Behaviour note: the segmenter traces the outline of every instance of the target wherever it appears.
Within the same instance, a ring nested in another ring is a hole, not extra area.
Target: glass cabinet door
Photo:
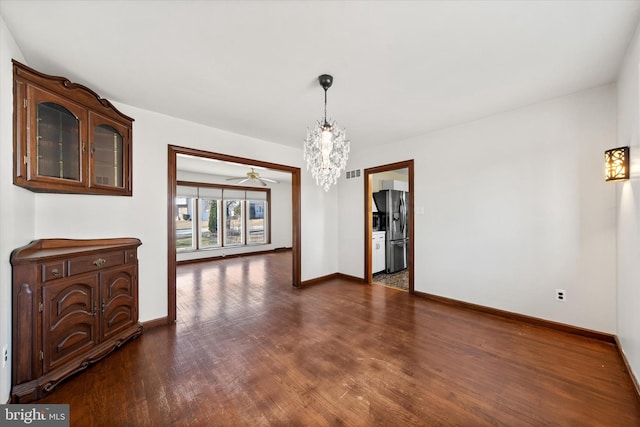
[[[80,143],[78,119],[68,110],[62,106],[48,101],[37,105],[37,175],[80,181],[80,156],[79,149]]]
[[[90,114],[91,138],[91,170],[90,174],[92,187],[103,186],[123,189],[128,175],[128,168],[124,166],[128,163],[127,129],[123,126],[104,117],[94,114]]]
[[[35,123],[30,127],[35,133],[31,150],[36,156],[32,158],[31,173],[31,179],[48,178],[74,181],[78,183],[82,182],[82,162],[81,158],[82,144],[82,126],[81,122],[85,113],[83,109],[44,92],[37,91],[32,88],[31,99],[35,104]]]
[[[94,160],[93,176],[94,180],[94,184],[105,185],[117,187],[123,187],[123,136],[116,130],[112,127],[107,125],[97,125],[94,129],[93,154]]]

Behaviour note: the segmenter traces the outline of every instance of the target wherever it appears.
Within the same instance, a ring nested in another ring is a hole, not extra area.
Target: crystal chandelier
[[[311,170],[312,175],[315,179],[317,184],[323,187],[325,191],[328,191],[331,185],[336,183],[341,171],[345,169],[350,149],[350,145],[346,137],[345,131],[340,129],[333,120],[328,121],[326,112],[327,98],[327,89],[332,86],[333,78],[331,75],[323,74],[318,79],[325,92],[324,109],[324,117],[323,121],[318,121],[314,127],[307,130],[307,136],[304,143],[303,156],[307,163],[307,170]]]

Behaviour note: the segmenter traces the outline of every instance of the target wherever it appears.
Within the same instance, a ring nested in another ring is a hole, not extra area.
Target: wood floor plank
[[[177,277],[178,323],[170,326],[153,328],[88,370],[68,380],[39,403],[70,403],[73,426],[324,426],[419,426],[640,426],[640,406],[623,363],[613,344],[422,299],[384,286],[360,284],[337,278],[301,289],[291,288],[290,252],[269,254],[179,266]]]

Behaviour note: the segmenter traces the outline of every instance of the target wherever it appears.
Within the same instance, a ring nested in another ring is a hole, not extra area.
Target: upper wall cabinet
[[[132,149],[131,144],[133,119],[121,113],[107,100],[101,98],[89,88],[71,82],[65,78],[45,75],[13,60],[14,91],[14,184],[38,192],[75,193],[132,196]]]

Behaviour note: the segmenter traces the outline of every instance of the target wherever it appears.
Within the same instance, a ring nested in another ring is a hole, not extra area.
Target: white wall
[[[10,61],[12,57],[26,63],[3,21],[0,21],[0,198],[2,218],[0,228],[0,344],[10,346],[11,280],[10,251],[36,238],[98,238],[130,236],[140,238],[144,244],[139,248],[140,268],[139,277],[140,321],[146,321],[167,316],[167,176],[168,145],[182,146],[303,168],[302,150],[227,132],[115,102],[117,108],[135,119],[133,130],[133,197],[51,194],[36,194],[12,185],[12,70]],[[302,281],[337,272],[337,191],[334,187],[327,193],[317,186],[307,171],[303,170],[301,179],[302,253]],[[4,402],[9,398],[10,384],[10,365],[0,371],[0,402]]]
[[[603,181],[603,151],[616,143],[616,86],[609,85],[508,112],[430,134],[365,151],[354,151],[348,168],[367,168],[415,158],[415,207],[424,207],[425,215],[415,215],[415,290],[609,333],[616,332],[615,267],[615,187]],[[340,217],[340,272],[364,277],[364,246],[363,180],[341,180],[339,196],[340,208],[353,214]],[[555,288],[566,289],[567,301],[562,303],[555,301]]]
[[[11,266],[9,261],[11,250],[30,242],[34,237],[34,194],[12,185],[13,173],[13,125],[12,66],[11,62],[12,58],[24,63],[23,56],[0,16],[0,350],[6,345],[11,359]],[[8,364],[0,370],[0,403],[5,403],[9,397],[11,376],[11,360]]]
[[[640,159],[636,159],[640,153],[639,127],[640,111],[639,99],[640,95],[639,74],[640,60],[640,35],[638,29],[628,50],[619,75],[618,84],[618,136],[616,146],[630,146],[632,161],[632,179],[626,182],[614,184],[617,188],[617,274],[618,287],[617,291],[618,311],[617,317],[618,325],[617,334],[628,361],[636,378],[640,378],[640,182],[638,178],[640,165]]]
[[[302,186],[301,203],[303,208],[301,221],[302,260],[302,281],[317,278],[336,273],[338,271],[339,217],[344,212],[342,208],[338,206],[338,197],[339,187],[332,186],[327,193],[320,186],[316,185],[315,181],[306,167],[302,167],[301,178]]]
[[[227,255],[263,251],[280,248],[292,248],[292,187],[290,181],[283,181],[278,183],[269,184],[271,196],[270,206],[271,214],[270,223],[271,227],[270,231],[271,243],[262,245],[255,245],[236,247],[230,246],[222,248],[208,249],[203,251],[183,252],[179,252],[176,257],[178,261],[189,260],[219,256],[223,253]],[[196,182],[229,185],[225,177],[207,174],[181,171],[177,170],[177,180]]]
[[[302,160],[301,150],[230,133],[121,104],[116,104],[118,109],[135,119],[133,133],[133,198],[53,194],[37,194],[36,199],[36,221],[35,234],[38,238],[51,237],[79,238],[129,236],[141,238],[143,245],[139,248],[140,267],[139,281],[140,309],[140,319],[144,321],[167,316],[167,228],[166,221],[167,167],[167,147],[171,144],[292,166],[301,166]],[[303,225],[302,262],[303,280],[336,272],[335,262],[331,262],[332,255],[325,260],[315,256],[317,251],[328,254],[335,254],[337,250],[332,231],[335,213],[314,202],[321,197],[332,198],[331,192],[327,195],[313,183],[303,179],[302,186],[303,197],[302,206]],[[305,221],[309,217],[313,218],[313,222]]]

